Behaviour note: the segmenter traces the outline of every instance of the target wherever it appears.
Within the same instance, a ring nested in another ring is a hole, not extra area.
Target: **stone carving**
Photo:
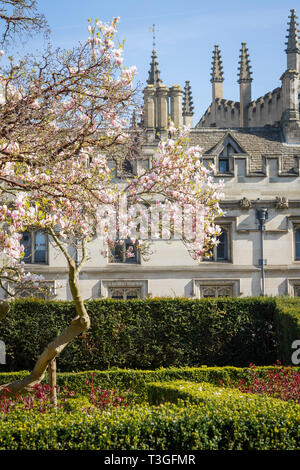
[[[210,286],[204,287],[205,286],[201,287],[201,297],[205,298],[210,297],[216,298],[217,297],[228,297],[233,296],[233,286]]]
[[[250,200],[245,197],[243,197],[240,201],[240,207],[243,209],[247,210],[251,208],[252,208],[252,204]]]
[[[140,287],[132,288],[134,287],[129,288],[123,287],[118,287],[114,288],[110,288],[108,294],[109,292],[109,297],[116,299],[122,299],[124,300],[136,298],[141,298],[141,289]]]
[[[288,199],[285,197],[277,196],[275,200],[275,203],[276,209],[288,209],[289,205],[288,203]]]

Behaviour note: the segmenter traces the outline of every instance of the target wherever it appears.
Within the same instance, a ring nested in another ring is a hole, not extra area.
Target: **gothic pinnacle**
[[[245,82],[250,82],[252,81],[251,74],[252,76],[250,61],[247,46],[246,48],[246,43],[242,42],[242,47],[240,51],[239,71],[238,76],[239,78],[238,83]]]
[[[224,81],[223,74],[223,69],[221,57],[221,53],[218,44],[214,46],[213,58],[212,67],[211,78],[211,82],[222,82]]]
[[[187,81],[185,83],[183,98],[183,103],[182,114],[188,116],[188,115],[191,116],[193,115],[193,110],[194,110],[192,94],[190,83],[191,82]]]
[[[160,77],[160,72],[158,68],[158,64],[156,51],[157,50],[153,49],[152,54],[152,60],[150,64],[149,76],[148,77],[147,84],[157,86],[161,86],[159,85],[163,82],[162,81]]]
[[[290,19],[288,31],[288,35],[285,37],[289,40],[285,43],[287,47],[286,50],[287,53],[294,52],[300,52],[299,46],[298,31],[298,26],[296,13],[294,9],[291,10],[291,14],[289,17]]]

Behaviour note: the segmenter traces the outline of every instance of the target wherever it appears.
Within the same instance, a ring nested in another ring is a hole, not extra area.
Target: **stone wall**
[[[282,114],[282,97],[281,88],[276,88],[271,92],[267,93],[262,97],[260,97],[249,104],[248,111],[248,127],[262,127],[266,125],[279,125]],[[202,128],[209,127],[231,128],[240,127],[240,103],[235,101],[217,98],[208,108],[200,120],[197,126]]]

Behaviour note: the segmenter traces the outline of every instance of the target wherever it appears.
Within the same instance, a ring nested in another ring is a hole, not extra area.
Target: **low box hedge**
[[[223,394],[217,395],[219,389],[209,384],[190,384],[180,382],[171,384],[149,384],[149,389],[155,387],[156,399],[160,390],[162,401],[171,390],[177,402],[157,405],[142,404],[127,408],[110,408],[103,412],[96,410],[90,410],[86,414],[78,404],[78,411],[73,405],[71,414],[63,410],[52,411],[44,414],[18,408],[8,415],[4,415],[0,421],[0,450],[84,450],[174,450],[178,451],[207,450],[294,450],[299,449],[299,407],[282,401],[268,398],[248,396],[241,400],[236,391],[223,390]],[[199,387],[206,387],[200,392]],[[215,398],[210,396],[215,392]],[[180,402],[180,396],[185,399]]]
[[[226,367],[211,367],[203,366],[199,368],[161,368],[153,371],[147,370],[134,370],[114,369],[105,371],[65,372],[59,372],[57,375],[57,385],[62,389],[66,387],[80,395],[85,395],[90,393],[91,389],[91,385],[86,382],[93,378],[93,386],[105,389],[115,389],[124,391],[131,390],[142,397],[146,396],[147,386],[150,382],[165,382],[183,380],[193,382],[206,382],[217,386],[220,385],[220,381],[225,384],[237,385],[243,380],[246,384],[250,383],[251,376],[251,372],[249,368]],[[16,372],[0,373],[0,385],[6,384],[16,380],[22,379],[29,372],[25,371]],[[267,366],[262,366],[255,369],[258,376],[265,377],[268,371],[278,371],[279,367]],[[47,373],[43,382],[47,383],[48,380]],[[293,367],[293,370],[300,371],[300,367]]]

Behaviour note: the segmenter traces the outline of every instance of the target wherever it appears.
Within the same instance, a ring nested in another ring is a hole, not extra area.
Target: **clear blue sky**
[[[239,0],[215,0],[210,2],[206,0],[113,0],[37,0],[39,10],[45,14],[51,29],[51,38],[53,45],[70,49],[76,42],[85,40],[88,36],[87,29],[87,21],[89,17],[108,21],[115,16],[120,16],[119,39],[126,39],[125,48],[125,65],[136,65],[138,69],[138,79],[143,85],[148,77],[149,64],[152,48],[152,34],[148,28],[155,22],[157,29],[157,52],[163,83],[169,86],[179,83],[183,88],[185,80],[190,80],[193,93],[196,123],[211,101],[211,90],[210,75],[212,51],[215,44],[219,44],[222,53],[224,72],[224,98],[228,99],[239,100],[239,91],[237,81],[237,72],[241,42],[247,42],[253,71],[252,96],[255,99],[280,85],[280,77],[286,68],[285,40],[289,11],[294,7],[300,16],[300,4],[294,0],[289,1],[275,0],[252,0],[247,2]]]

